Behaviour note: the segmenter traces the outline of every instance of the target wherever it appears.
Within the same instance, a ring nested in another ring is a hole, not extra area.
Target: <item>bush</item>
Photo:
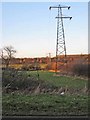
[[[38,64],[37,68],[34,64],[28,64],[30,65],[24,64],[21,68],[21,70],[26,70],[24,71],[28,70],[26,71],[33,70],[41,70],[40,66]]]
[[[87,64],[89,63],[83,63],[83,61],[78,61],[75,63],[74,64],[72,67],[72,70],[73,74],[80,76],[80,75],[85,76],[89,77],[88,76],[88,68],[90,65]]]
[[[19,90],[17,91],[23,91],[27,90],[28,91],[32,91],[32,93],[34,89],[35,90],[40,84],[40,89],[46,89],[46,90],[50,88],[53,89],[54,88],[53,85],[50,85],[46,83],[42,80],[40,78],[38,81],[37,76],[33,76],[32,74],[28,74],[24,71],[20,71],[13,69],[9,70],[11,69],[6,70],[8,69],[4,70],[3,70],[2,74],[3,78],[2,76],[2,82],[3,92],[7,93],[15,91]]]
[[[25,64],[21,67],[21,70],[28,70],[33,69],[33,66]]]
[[[11,89],[23,89],[27,88],[32,85],[33,87],[35,82],[38,86],[38,84],[37,79],[35,77],[28,75],[21,71],[22,72],[15,70],[3,70],[2,75],[2,86],[6,88],[9,87]]]

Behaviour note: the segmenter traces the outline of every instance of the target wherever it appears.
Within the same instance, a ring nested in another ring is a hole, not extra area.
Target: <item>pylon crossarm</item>
[[[49,8],[51,11],[51,8],[61,8],[57,6],[50,6]]]
[[[61,6],[58,8],[66,8],[70,9],[70,6]]]
[[[51,8],[66,8],[70,9],[70,6],[62,6],[58,5],[60,6],[50,6],[49,8],[51,11]]]
[[[57,18],[69,18],[71,21],[72,17],[54,17]]]

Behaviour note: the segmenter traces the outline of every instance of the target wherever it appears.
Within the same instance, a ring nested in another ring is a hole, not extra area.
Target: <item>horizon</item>
[[[28,58],[26,59],[30,58],[34,59],[35,58],[45,58],[50,56],[44,56],[40,57],[36,56],[38,57],[14,57],[16,58],[20,58],[21,59]],[[79,54],[68,54],[65,56],[77,56],[86,55],[90,55],[89,53],[85,54],[81,54],[83,53]],[[51,58],[57,57],[55,56],[51,56]],[[62,56],[61,54],[60,56]]]

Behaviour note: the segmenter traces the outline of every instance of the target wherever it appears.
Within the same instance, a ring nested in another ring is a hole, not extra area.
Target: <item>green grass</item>
[[[70,77],[62,76],[57,76],[53,75],[56,73],[44,71],[39,71],[40,79],[46,81],[44,82],[49,83],[57,87],[62,86],[62,87],[66,87],[66,86],[70,88],[80,88],[81,89],[85,87],[85,84],[87,86],[88,85],[88,81],[87,80],[83,80],[79,78]],[[29,72],[27,72],[27,74],[31,74],[33,76],[37,76],[37,72],[33,71]]]
[[[88,115],[88,97],[86,94],[82,94],[80,91],[80,94],[65,94],[64,96],[58,95],[52,94],[54,95],[46,94],[48,93],[42,94],[37,94],[39,95],[31,94],[26,94],[21,92],[23,91],[19,91],[15,92],[15,91],[12,93],[3,93],[2,103],[3,107],[3,115],[8,115],[12,116],[13,115],[68,115]],[[52,85],[58,87],[63,87],[67,86],[69,88],[78,89],[76,88],[81,89],[85,88],[85,84],[88,85],[88,81],[77,78],[62,76],[55,76],[53,72],[42,71],[38,71],[40,76],[40,78],[39,79],[46,83],[48,85]],[[23,75],[29,75],[36,78],[37,76],[37,72],[35,71],[29,71],[25,72],[24,70]],[[26,76],[25,79],[23,77],[25,83]],[[21,77],[20,80],[22,79]],[[25,85],[24,83],[23,85]]]
[[[71,115],[88,115],[88,97],[86,96],[63,96],[43,94],[39,95],[26,95],[26,96],[22,94],[15,94],[11,95],[9,94],[5,94],[3,97],[3,115],[11,115],[9,116],[14,115],[68,115],[66,116]]]

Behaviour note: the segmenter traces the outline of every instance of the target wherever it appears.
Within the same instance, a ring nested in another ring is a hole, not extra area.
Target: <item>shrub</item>
[[[21,68],[21,70],[26,70],[24,71],[28,70],[26,71],[31,70],[41,70],[40,65],[36,66],[34,65],[36,64],[28,64],[30,65],[24,64]]]
[[[18,90],[22,91],[23,90],[28,90],[32,91],[37,88],[37,87],[40,83],[41,88],[45,88],[43,87],[47,88],[47,86],[50,86],[48,85],[44,82],[44,81],[40,79],[38,81],[37,76],[33,76],[32,74],[26,74],[26,72],[15,70],[17,69],[5,69],[7,70],[3,70],[2,75],[2,86],[5,93],[6,91],[6,93]]]
[[[88,68],[90,65],[87,64],[89,63],[84,63],[83,60],[80,60],[76,62],[73,64],[71,71],[72,69],[73,74],[79,75],[80,77],[80,75],[85,76],[89,77],[88,76]]]
[[[11,88],[15,88],[16,87],[22,89],[26,88],[35,82],[37,79],[32,76],[28,75],[25,73],[21,71],[18,71],[14,69],[15,70],[11,69],[13,70],[4,70],[2,73],[2,86],[5,87],[9,85]]]

